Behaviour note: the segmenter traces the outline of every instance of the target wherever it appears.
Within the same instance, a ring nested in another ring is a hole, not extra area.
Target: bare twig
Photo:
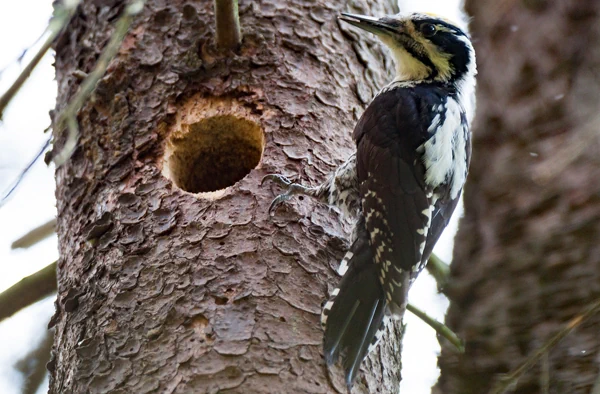
[[[600,311],[600,298],[594,303],[588,307],[580,314],[576,316],[567,323],[564,328],[549,340],[539,349],[516,369],[509,374],[501,376],[497,381],[490,393],[493,394],[502,394],[512,387],[516,386],[518,379],[527,371],[532,367],[549,351],[561,340],[588,319],[596,314]]]
[[[550,360],[549,353],[545,353],[541,361],[540,385],[541,389],[541,394],[550,394]]]
[[[439,257],[432,253],[429,259],[426,267],[428,271],[435,279],[437,283],[438,292],[442,293],[448,283],[448,279],[450,274],[450,270],[449,265],[442,261]]]
[[[14,82],[0,98],[0,119],[2,119],[3,112],[6,107],[19,90],[43,57],[50,48],[53,42],[63,29],[68,23],[72,17],[80,1],[71,1],[56,5],[53,16],[42,36],[47,35],[46,39],[31,61],[25,67]]]
[[[0,208],[7,202],[9,198],[18,187],[24,178],[32,167],[47,149],[51,141],[51,137],[48,137],[41,149],[38,151],[34,157],[21,172],[10,186],[2,194],[0,198]]]
[[[450,328],[427,315],[427,314],[414,306],[410,304],[408,304],[406,309],[418,317],[431,327],[440,335],[448,340],[452,344],[453,344],[460,353],[464,353],[464,344],[460,339]]]
[[[76,118],[78,112],[94,91],[99,80],[103,77],[110,62],[116,55],[127,32],[133,20],[134,16],[141,12],[146,0],[133,0],[125,9],[115,26],[115,30],[94,68],[87,76],[80,86],[79,90],[65,108],[58,116],[55,125],[55,135],[60,135],[58,134],[68,127],[68,138],[60,152],[54,158],[54,162],[57,167],[64,163],[70,157],[76,146],[76,142],[78,135],[78,130]]]
[[[23,381],[22,394],[35,394],[44,380],[46,372],[46,365],[50,358],[50,354],[53,343],[54,342],[53,331],[46,330],[43,338],[37,346],[14,364],[15,368],[23,374]]]
[[[241,41],[241,35],[239,19],[238,4],[238,0],[215,0],[216,39],[217,47],[222,50],[235,50],[239,45]]]
[[[56,219],[54,218],[45,223],[31,230],[26,234],[14,241],[11,245],[11,249],[28,248],[37,243],[45,239],[54,234],[56,225]]]
[[[11,316],[17,312],[30,305],[55,292],[57,288],[56,277],[56,261],[43,269],[23,279],[11,287],[0,294],[0,321]]]

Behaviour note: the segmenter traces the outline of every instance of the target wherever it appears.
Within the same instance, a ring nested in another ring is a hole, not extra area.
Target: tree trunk
[[[52,393],[114,392],[243,393],[329,393],[345,390],[340,370],[329,376],[321,356],[322,333],[319,322],[321,305],[338,279],[334,270],[342,256],[351,226],[328,208],[306,200],[288,202],[272,220],[266,213],[276,189],[259,187],[263,175],[278,171],[315,186],[352,152],[350,132],[367,102],[388,79],[393,66],[373,37],[341,29],[336,18],[341,10],[378,15],[392,12],[392,1],[370,2],[333,2],[327,1],[241,0],[239,6],[243,40],[238,52],[219,53],[214,46],[213,4],[209,0],[196,2],[148,0],[92,98],[79,112],[79,143],[71,159],[56,171],[59,247],[57,312],[51,323],[56,329],[54,356],[50,364]],[[85,0],[68,29],[55,47],[58,88],[57,112],[62,109],[78,88],[77,71],[90,72],[114,29],[112,25],[125,5],[121,1],[101,2]],[[393,328],[397,340],[389,339],[368,361],[354,393],[397,392],[400,378],[400,327]]]
[[[600,86],[596,70],[600,67],[600,2],[592,0],[522,1],[467,0],[468,11],[474,17],[472,26],[479,62],[478,110],[474,132],[473,161],[464,197],[465,215],[456,238],[447,322],[467,343],[466,354],[458,356],[446,345],[440,358],[441,376],[437,388],[438,393],[487,393],[496,374],[509,372],[525,360],[586,306],[597,300],[600,294],[600,154],[598,135]],[[595,316],[549,351],[541,366],[537,365],[518,381],[514,393],[589,393],[599,374],[597,359],[600,355],[600,316]]]

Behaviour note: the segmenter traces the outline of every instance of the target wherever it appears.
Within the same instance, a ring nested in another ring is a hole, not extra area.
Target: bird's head
[[[407,81],[433,81],[446,82],[458,84],[466,79],[474,77],[475,73],[475,54],[469,36],[460,28],[448,20],[427,14],[415,13],[405,15],[401,14],[379,18],[343,13],[340,19],[355,26],[375,34],[389,47],[396,63],[396,80]]]

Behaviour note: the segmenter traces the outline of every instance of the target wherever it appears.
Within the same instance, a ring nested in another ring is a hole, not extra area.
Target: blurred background
[[[58,259],[57,240],[55,234],[28,248],[11,249],[12,243],[33,229],[51,220],[55,216],[54,167],[45,165],[42,156],[32,167],[0,210],[0,292]],[[50,134],[44,132],[50,125],[49,111],[54,107],[56,84],[54,80],[53,55],[51,51],[46,54],[23,87],[5,110],[0,126],[0,191],[3,195],[14,186],[15,181],[43,146]],[[54,311],[53,295],[0,322],[0,391],[4,394],[31,393],[36,392],[37,374],[42,370],[45,377],[45,361],[34,351],[47,349],[47,324]],[[14,2],[0,2],[0,92],[5,92],[43,42],[42,35],[52,14],[52,2],[48,0],[22,0]],[[439,373],[436,364],[439,346],[433,330],[408,312],[406,319],[408,326],[404,344],[404,366],[403,392],[428,394]],[[411,291],[411,302],[439,320],[443,319],[447,303],[445,298],[437,293],[435,281],[424,272]],[[401,1],[401,9],[433,12],[453,16],[458,14],[458,0]],[[436,253],[447,262],[451,259],[452,239],[461,210],[455,214],[454,219],[436,248]],[[47,376],[37,392],[47,392]]]

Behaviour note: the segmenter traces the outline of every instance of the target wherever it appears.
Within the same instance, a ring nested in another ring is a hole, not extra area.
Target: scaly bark
[[[474,132],[473,160],[464,198],[465,212],[457,237],[448,294],[451,302],[446,321],[466,342],[466,353],[459,357],[446,346],[440,359],[441,377],[437,387],[437,393],[488,393],[496,374],[513,370],[585,307],[600,297],[600,181],[599,117],[598,112],[600,85],[595,71],[600,65],[600,3],[594,0],[516,1],[467,0],[479,61],[478,110]],[[518,381],[514,393],[590,393],[599,373],[597,360],[600,355],[600,316],[595,316],[550,351],[545,366],[538,365]]]
[[[287,1],[279,0],[239,1],[243,40],[239,53],[224,55],[214,49],[214,18],[212,1],[148,0],[92,98],[79,112],[80,139],[72,158],[56,171],[59,246],[57,315],[51,320],[56,329],[54,357],[50,364],[52,393],[114,392],[331,393],[344,388],[339,370],[329,379],[321,355],[320,309],[330,287],[339,280],[333,272],[343,254],[349,226],[326,207],[307,201],[289,203],[272,221],[266,211],[276,191],[258,186],[263,175],[274,172],[296,175],[306,184],[317,184],[352,152],[350,132],[367,102],[388,79],[392,64],[374,38],[341,30],[336,17],[342,10],[379,15],[392,12],[392,1],[373,2]],[[182,109],[195,100],[200,111],[211,101],[238,103],[265,131],[265,147],[260,166],[219,196],[201,197],[182,191],[162,175],[166,141],[176,130]],[[123,1],[100,2],[85,0],[55,49],[58,87],[57,111],[63,108],[78,88],[77,71],[90,72],[111,33],[111,24],[123,8]],[[390,339],[370,358],[354,392],[397,392],[400,378],[400,341]],[[400,338],[400,327],[393,327],[395,337]]]

